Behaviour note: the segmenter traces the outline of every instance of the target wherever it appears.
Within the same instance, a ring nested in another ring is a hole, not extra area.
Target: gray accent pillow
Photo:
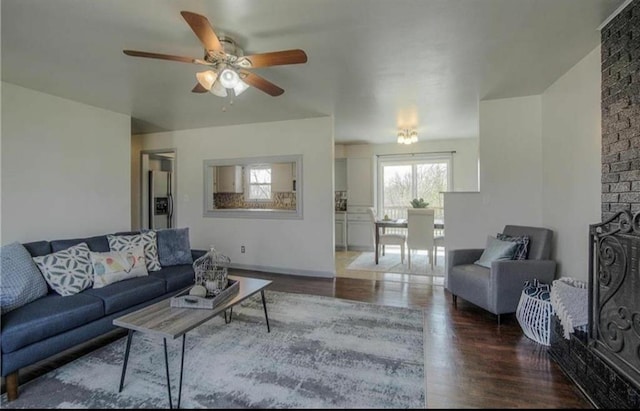
[[[133,235],[107,235],[107,237],[111,251],[125,251],[139,246],[143,247],[146,264],[148,271],[157,271],[161,269],[161,266],[158,257],[156,232],[152,230]]]
[[[3,314],[18,308],[47,294],[48,290],[46,282],[27,249],[21,244],[16,242],[0,247],[0,312]]]
[[[90,251],[87,243],[83,242],[76,245],[60,251],[43,256],[34,257],[33,260],[41,271],[46,281],[52,289],[62,296],[68,296],[76,294],[92,286],[93,282],[93,269],[90,257]]]
[[[507,260],[512,260],[515,252],[518,246],[517,242],[509,241],[503,241],[491,236],[487,236],[487,244],[479,260],[478,260],[473,263],[490,269],[492,261]]]
[[[156,230],[159,260],[162,267],[187,264],[193,264],[193,259],[191,253],[191,249],[189,235],[189,227],[185,228],[178,228],[160,229]]]

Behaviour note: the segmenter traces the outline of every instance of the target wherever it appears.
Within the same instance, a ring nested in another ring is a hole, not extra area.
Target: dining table
[[[401,219],[376,219],[375,224],[375,242],[374,246],[375,250],[375,264],[378,264],[379,260],[379,245],[380,231],[382,230],[383,234],[386,228],[408,228],[408,223],[407,219]],[[444,230],[444,222],[440,220],[434,220],[434,229]]]

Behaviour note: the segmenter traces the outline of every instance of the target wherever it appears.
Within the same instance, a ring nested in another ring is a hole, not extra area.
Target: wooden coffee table
[[[232,307],[259,292],[261,293],[267,329],[270,332],[264,289],[273,282],[261,279],[233,276],[229,276],[229,278],[240,282],[239,293],[227,301],[212,309],[181,308],[171,307],[169,298],[163,300],[113,320],[114,325],[128,329],[128,334],[119,391],[122,392],[133,333],[136,331],[163,337],[168,396],[170,408],[173,408],[167,350],[167,338],[174,339],[182,336],[182,347],[177,408],[180,408],[183,373],[185,343],[186,339],[186,333],[220,314],[224,312],[225,324],[231,323]],[[227,320],[227,310],[231,311]]]

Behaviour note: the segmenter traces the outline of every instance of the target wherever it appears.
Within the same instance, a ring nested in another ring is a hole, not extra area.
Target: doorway
[[[176,227],[177,214],[176,201],[177,196],[176,159],[176,149],[161,149],[157,150],[141,150],[140,200],[140,229],[159,229]]]

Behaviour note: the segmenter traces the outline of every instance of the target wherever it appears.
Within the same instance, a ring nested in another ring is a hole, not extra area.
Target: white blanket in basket
[[[588,293],[587,284],[580,281],[565,277],[558,280],[553,280],[550,295],[550,299],[552,306],[562,325],[564,338],[569,339],[571,334],[575,328],[588,325]]]

